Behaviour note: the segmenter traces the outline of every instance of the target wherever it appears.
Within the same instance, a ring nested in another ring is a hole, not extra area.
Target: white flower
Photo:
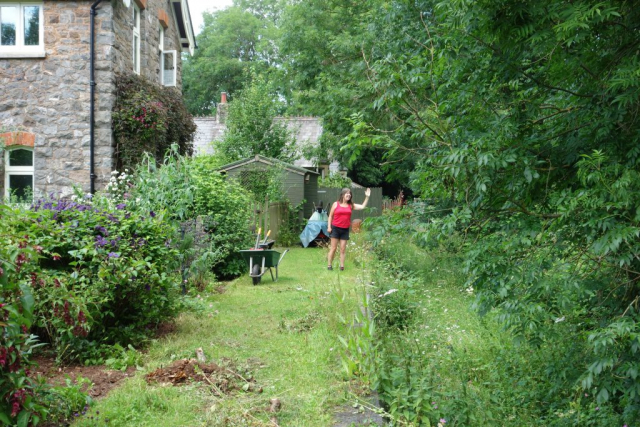
[[[398,289],[391,289],[389,290],[383,294],[378,297],[384,297],[392,294],[398,291]]]
[[[116,175],[119,173],[117,172],[119,171],[115,170],[111,172],[111,175]]]

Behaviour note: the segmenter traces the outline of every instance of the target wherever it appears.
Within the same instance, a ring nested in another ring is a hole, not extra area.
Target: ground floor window
[[[33,198],[34,180],[34,171],[33,150],[21,147],[19,148],[9,148],[5,150],[5,179],[4,185],[6,198],[15,202],[31,202]]]

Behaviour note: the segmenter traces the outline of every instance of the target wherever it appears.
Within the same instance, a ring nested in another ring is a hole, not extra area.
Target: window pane
[[[166,53],[166,51],[163,55],[163,85],[175,85],[174,76],[174,57],[173,52]]]
[[[24,35],[25,45],[31,46],[35,46],[39,45],[39,24],[40,10],[39,6],[24,6],[24,25],[25,31]]]
[[[33,152],[29,150],[21,149],[17,149],[9,151],[9,166],[33,166]]]
[[[12,46],[16,45],[16,31],[18,20],[18,7],[14,6],[5,6],[0,8],[0,45],[7,46]]]
[[[9,189],[11,197],[15,197],[17,200],[15,201],[31,201],[33,192],[33,175],[9,175]]]
[[[138,30],[139,32],[140,24],[140,15],[138,10],[134,6],[134,29]]]
[[[139,39],[138,35],[134,34],[133,39],[134,48],[132,49],[134,50],[133,55],[133,67],[135,72],[139,72],[139,50],[140,48]]]

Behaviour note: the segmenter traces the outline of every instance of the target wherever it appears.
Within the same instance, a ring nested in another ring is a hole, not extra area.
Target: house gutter
[[[95,79],[95,69],[94,65],[95,59],[95,17],[97,13],[96,8],[103,0],[97,0],[91,5],[90,12],[90,194],[94,194],[95,190],[95,157],[94,149],[95,145],[95,88],[96,84]]]

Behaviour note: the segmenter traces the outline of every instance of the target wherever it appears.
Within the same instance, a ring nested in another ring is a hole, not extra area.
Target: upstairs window
[[[15,149],[7,149],[5,152],[5,197],[13,201],[20,202],[31,202],[33,197],[33,182],[34,172],[33,149],[17,148]]]
[[[140,43],[140,25],[141,17],[140,19],[141,12],[139,7],[134,3],[133,8],[133,66],[133,70],[136,74],[140,74],[140,50],[141,52]]]
[[[159,42],[160,68],[160,81],[163,86],[176,86],[177,54],[177,50],[172,50],[164,51],[164,28],[160,25]]]
[[[162,84],[165,86],[176,86],[177,57],[177,52],[175,49],[170,51],[163,51],[161,57],[161,62]]]
[[[22,57],[44,56],[44,38],[43,9],[42,2],[4,2],[0,1],[0,56],[5,57]]]

